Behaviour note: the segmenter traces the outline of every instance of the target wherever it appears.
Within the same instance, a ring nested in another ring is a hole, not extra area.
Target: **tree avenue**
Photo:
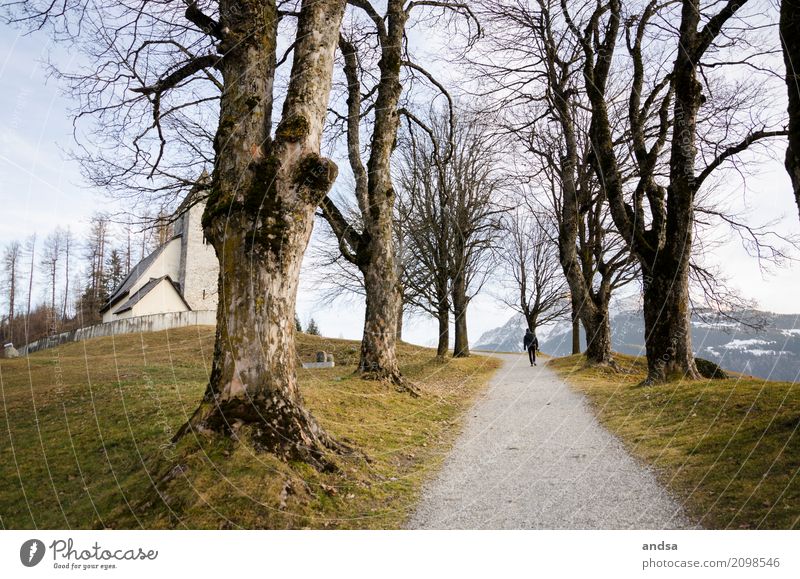
[[[295,372],[294,313],[301,261],[312,232],[314,212],[337,176],[337,165],[319,153],[332,79],[334,55],[346,2],[342,0],[302,0],[289,12],[274,0],[162,3],[153,1],[88,3],[78,0],[55,4],[33,0],[6,6],[14,18],[34,28],[50,27],[57,40],[72,40],[92,58],[84,68],[62,75],[82,101],[84,115],[96,118],[98,138],[117,129],[117,154],[113,159],[91,158],[86,171],[109,187],[127,187],[131,176],[139,177],[139,191],[153,198],[165,183],[185,188],[189,183],[204,191],[207,203],[202,221],[205,238],[213,245],[220,264],[216,338],[210,379],[199,407],[175,438],[192,431],[236,436],[241,427],[250,425],[254,447],[286,459],[307,461],[320,468],[331,464],[324,456],[329,449],[344,449],[327,435],[303,406]],[[279,28],[291,20],[295,29],[290,74],[285,89],[276,92],[276,75],[280,62],[277,55]],[[209,183],[192,183],[181,175],[181,167],[196,171],[189,158],[207,155],[202,138],[213,134],[213,172]],[[217,103],[218,126],[214,133],[204,132],[202,106]],[[273,135],[273,107],[282,101],[282,111]]]
[[[567,292],[550,278],[566,279],[571,299],[573,325],[573,354],[580,351],[578,322],[584,326],[587,344],[586,357],[590,363],[613,365],[609,308],[612,293],[635,278],[633,260],[612,225],[607,200],[591,167],[592,148],[588,137],[590,116],[585,113],[588,106],[584,91],[578,89],[581,73],[582,44],[570,32],[558,0],[539,0],[529,3],[505,2],[484,2],[480,13],[490,27],[483,54],[476,58],[477,68],[490,82],[495,107],[503,112],[503,128],[521,150],[525,160],[520,178],[545,184],[540,194],[524,192],[528,213],[536,216],[535,229],[546,229],[553,223],[556,231],[545,240],[532,246],[523,259],[519,242],[511,244],[517,248],[504,258],[514,262],[515,285],[525,283],[518,307],[530,322],[547,323],[563,316],[563,299]],[[539,299],[524,298],[526,284]],[[551,265],[560,262],[564,277],[558,276]],[[531,314],[540,310],[549,311],[546,317]],[[524,280],[526,268],[531,273],[531,283]],[[557,249],[558,256],[554,261],[549,253]],[[513,231],[509,239],[520,239]],[[521,225],[527,220],[514,217]]]
[[[362,23],[354,16],[351,33],[341,35],[339,42],[346,85],[346,114],[340,115],[345,128],[348,160],[355,179],[354,195],[360,217],[357,224],[330,196],[325,197],[321,205],[323,215],[336,236],[343,257],[358,268],[363,278],[366,309],[358,370],[363,377],[390,381],[401,390],[416,394],[414,387],[403,379],[398,366],[395,344],[402,313],[402,292],[393,229],[394,210],[396,195],[391,172],[391,159],[397,143],[400,119],[404,116],[418,123],[423,122],[400,103],[404,88],[401,76],[403,70],[434,86],[449,99],[449,95],[428,71],[410,59],[407,44],[407,30],[412,14],[426,9],[470,17],[471,13],[466,3],[447,1],[441,2],[388,0],[385,14],[381,15],[370,0],[357,0],[349,2],[366,21]],[[367,163],[363,163],[360,133],[365,127],[369,136]],[[371,56],[378,61],[372,68],[367,64]]]
[[[715,101],[707,99],[698,72],[702,59],[713,56],[723,60],[725,55],[714,43],[747,0],[729,0],[711,16],[701,19],[700,0],[684,0],[675,7],[649,2],[638,15],[623,18],[623,2],[614,0],[580,12],[561,0],[565,21],[582,48],[583,84],[591,106],[592,165],[609,201],[614,224],[641,267],[644,288],[643,301],[648,369],[647,383],[662,381],[674,374],[694,378],[700,377],[694,361],[690,325],[689,277],[697,192],[713,171],[760,139],[783,135],[787,132],[756,126],[758,114],[743,122],[732,115],[725,128],[732,134],[742,133],[741,140],[727,144],[721,139],[715,143],[715,155],[698,169],[698,134],[704,130],[698,116],[701,107],[712,108]],[[633,69],[628,98],[628,121],[630,128],[630,150],[637,166],[633,195],[626,195],[625,181],[615,149],[612,97],[609,88],[615,53],[622,34]],[[650,30],[659,28],[656,22],[662,18],[678,20],[681,26],[674,32],[675,59],[670,68],[645,82],[647,74],[655,69],[643,49]],[[742,29],[731,26],[734,36],[724,38],[735,46]],[[666,184],[660,181],[661,172],[666,173]],[[651,111],[658,110],[652,123]],[[702,118],[713,120],[713,113]]]
[[[587,334],[587,362],[614,367],[610,307],[614,292],[640,279],[649,384],[678,378],[699,379],[691,335],[693,281],[722,304],[725,285],[702,264],[707,232],[720,222],[748,235],[760,259],[777,261],[789,255],[763,241],[773,232],[739,222],[720,205],[718,170],[731,167],[743,175],[748,151],[789,140],[784,162],[800,209],[800,42],[797,0],[782,0],[779,13],[745,0],[659,2],[655,0],[488,0],[474,3],[449,0],[310,0],[62,0],[22,0],[3,3],[5,18],[31,30],[42,29],[82,53],[73,70],[53,69],[77,105],[76,124],[90,122],[90,131],[75,130],[81,167],[92,185],[147,207],[148,222],[158,212],[158,243],[142,241],[141,258],[168,243],[178,193],[190,203],[205,203],[201,227],[219,262],[215,345],[209,380],[200,403],[173,439],[196,434],[248,439],[256,449],[325,469],[333,466],[331,454],[353,452],[327,434],[305,407],[297,381],[295,335],[301,328],[296,308],[301,269],[318,210],[330,228],[324,259],[341,267],[331,286],[357,291],[366,304],[357,374],[417,395],[416,387],[403,379],[396,351],[404,307],[437,319],[439,361],[447,355],[453,322],[453,358],[470,356],[466,317],[473,297],[496,281],[505,304],[524,316],[531,331],[564,320],[569,309]],[[0,265],[5,300],[0,335],[30,342],[36,270],[45,280],[47,322],[37,324],[37,338],[98,323],[100,310],[133,269],[130,219],[126,250],[114,245],[112,215],[94,215],[85,245],[86,285],[68,284],[77,252],[71,229],[6,245]],[[409,34],[415,23],[433,24],[465,40],[455,61],[468,73],[458,96],[412,58]],[[330,144],[335,156],[337,130],[355,183],[348,197],[331,192],[339,167],[322,152]],[[771,100],[788,89],[788,127],[784,108]],[[68,327],[69,287],[77,296]],[[312,318],[306,333],[320,333]]]

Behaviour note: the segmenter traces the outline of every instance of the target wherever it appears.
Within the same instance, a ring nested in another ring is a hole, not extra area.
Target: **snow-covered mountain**
[[[527,328],[527,323],[524,317],[520,314],[515,314],[502,326],[483,333],[473,347],[471,348],[477,350],[503,352],[522,352],[523,337]],[[561,325],[551,325],[544,327],[537,328],[537,336],[541,344],[548,339],[552,332],[559,331],[563,331]]]
[[[725,369],[774,380],[796,381],[800,379],[800,314],[776,314],[752,310],[740,312],[731,317],[752,323],[763,322],[763,329],[754,330],[747,325],[709,312],[696,312],[692,319],[692,338],[695,355],[715,362]],[[611,320],[613,349],[618,352],[635,355],[644,355],[644,325],[641,311],[625,311],[612,315]],[[514,316],[505,325],[483,334],[474,348],[477,350],[520,351],[525,325],[521,316]],[[571,324],[565,322],[558,325],[544,335],[539,333],[540,348],[543,352],[557,356],[568,355],[571,351]],[[585,348],[585,337],[581,331],[581,344]]]
[[[516,314],[509,319],[504,325],[488,331],[481,335],[473,349],[478,350],[506,352],[519,352],[522,348],[522,338],[527,327],[527,323],[522,315]]]

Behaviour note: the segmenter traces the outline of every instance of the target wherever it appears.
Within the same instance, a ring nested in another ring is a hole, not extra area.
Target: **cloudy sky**
[[[0,81],[4,89],[0,94],[0,241],[0,248],[13,239],[21,239],[34,232],[44,235],[58,225],[69,226],[80,235],[85,229],[88,217],[96,209],[109,208],[107,198],[83,185],[77,165],[67,159],[66,153],[73,145],[69,112],[71,104],[60,92],[56,81],[48,78],[40,61],[48,55],[49,41],[45,35],[23,36],[14,28],[0,24]],[[745,297],[756,300],[760,308],[781,313],[800,312],[796,296],[800,283],[800,265],[790,265],[765,274],[730,232],[719,231],[718,236],[727,241],[707,257],[723,266],[726,273]],[[746,191],[740,179],[732,178],[724,183],[731,203],[738,209],[749,211],[753,224],[777,220],[776,230],[786,234],[800,229],[789,182],[780,162],[773,160],[764,163],[756,176],[749,178]],[[316,305],[314,291],[304,284],[297,308],[304,322],[313,314],[325,335],[359,339],[363,322],[363,305],[353,300],[334,307]],[[474,299],[470,310],[469,331],[473,341],[483,332],[504,323],[512,313],[489,295],[497,287]],[[405,324],[407,340],[426,345],[435,342],[435,323],[423,318],[411,318]],[[52,56],[68,66],[71,57],[55,48]],[[782,158],[782,149],[775,155]]]

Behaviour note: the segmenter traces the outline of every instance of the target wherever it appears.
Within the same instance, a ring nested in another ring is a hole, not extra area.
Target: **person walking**
[[[523,344],[529,355],[529,359],[532,366],[536,366],[536,352],[538,349],[538,340],[535,334],[528,328],[523,339]]]

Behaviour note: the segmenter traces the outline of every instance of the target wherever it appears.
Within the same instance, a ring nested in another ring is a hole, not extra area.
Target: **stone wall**
[[[216,325],[216,310],[198,310],[180,312],[164,313],[124,319],[67,332],[41,339],[19,348],[20,355],[26,355],[41,350],[54,347],[65,343],[81,341],[93,338],[144,332],[154,332],[183,327],[199,325]]]
[[[181,243],[181,268],[178,280],[184,298],[193,310],[211,310],[217,308],[219,263],[213,248],[204,238],[201,221],[205,203],[198,203],[182,216],[181,225],[182,234]]]

